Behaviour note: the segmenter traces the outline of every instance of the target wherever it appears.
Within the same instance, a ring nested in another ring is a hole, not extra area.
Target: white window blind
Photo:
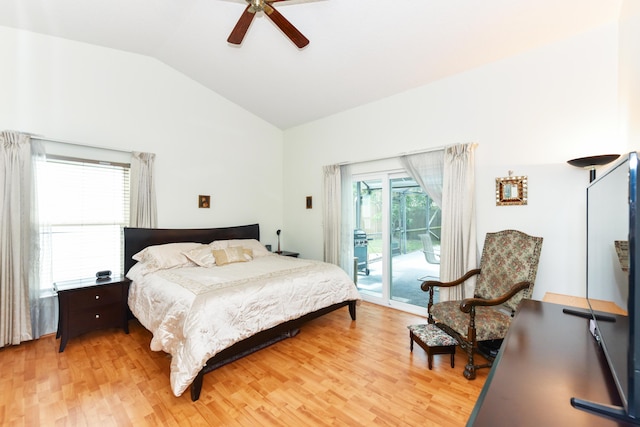
[[[38,172],[39,215],[41,219],[41,288],[50,288],[54,282],[92,277],[100,270],[110,270],[115,274],[123,273],[123,250],[122,227],[129,225],[129,165],[114,163],[56,157],[48,157]]]

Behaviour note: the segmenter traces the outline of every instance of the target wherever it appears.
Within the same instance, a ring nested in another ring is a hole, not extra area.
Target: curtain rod
[[[416,150],[405,152],[399,153],[399,154],[381,157],[369,159],[358,161],[346,161],[338,163],[339,166],[346,165],[361,163],[371,162],[391,159],[398,158],[403,156],[433,152],[446,149],[446,148],[458,145],[463,145],[469,143],[460,143],[458,144],[452,144],[444,146],[434,147],[428,149]],[[473,147],[475,147],[479,144],[476,142],[472,142]]]
[[[339,166],[346,165],[361,163],[371,162],[391,159],[396,158],[403,156],[417,154],[432,152],[442,150],[443,150],[448,146],[441,146],[439,147],[434,147],[427,149],[410,151],[408,152],[404,152],[394,155],[363,160],[355,161],[346,161],[338,163]]]
[[[36,134],[25,132],[25,134],[29,135],[32,139],[36,139],[41,141],[45,141],[63,144],[84,147],[99,149],[125,153],[129,154],[133,152],[130,151],[101,146],[78,143],[74,142],[51,138]]]

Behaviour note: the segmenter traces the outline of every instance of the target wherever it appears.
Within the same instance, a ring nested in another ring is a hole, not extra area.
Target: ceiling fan
[[[281,14],[274,8],[270,5],[273,3],[286,0],[246,0],[248,5],[239,19],[227,40],[230,43],[240,45],[256,13],[261,11],[265,13],[284,33],[298,48],[302,48],[309,44],[309,40],[298,30]]]

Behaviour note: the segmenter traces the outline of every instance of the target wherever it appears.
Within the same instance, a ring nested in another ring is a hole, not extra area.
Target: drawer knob
[[[95,297],[96,300],[100,299],[100,297],[101,296],[97,295]]]
[[[99,313],[98,315],[97,313],[95,316],[96,319],[99,319],[100,317]]]

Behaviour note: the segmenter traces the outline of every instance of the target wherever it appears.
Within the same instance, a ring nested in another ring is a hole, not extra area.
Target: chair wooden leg
[[[472,306],[470,312],[470,321],[468,329],[468,340],[465,345],[468,356],[468,362],[466,366],[463,374],[467,379],[471,380],[476,378],[476,367],[474,361],[474,349],[476,345],[475,309],[475,306]]]
[[[463,373],[466,379],[471,380],[475,379],[476,377],[476,370],[474,365],[472,364],[467,364]]]
[[[471,380],[476,378],[476,367],[474,363],[474,352],[472,343],[468,343],[466,347],[468,358],[468,362],[463,373],[464,377]]]

